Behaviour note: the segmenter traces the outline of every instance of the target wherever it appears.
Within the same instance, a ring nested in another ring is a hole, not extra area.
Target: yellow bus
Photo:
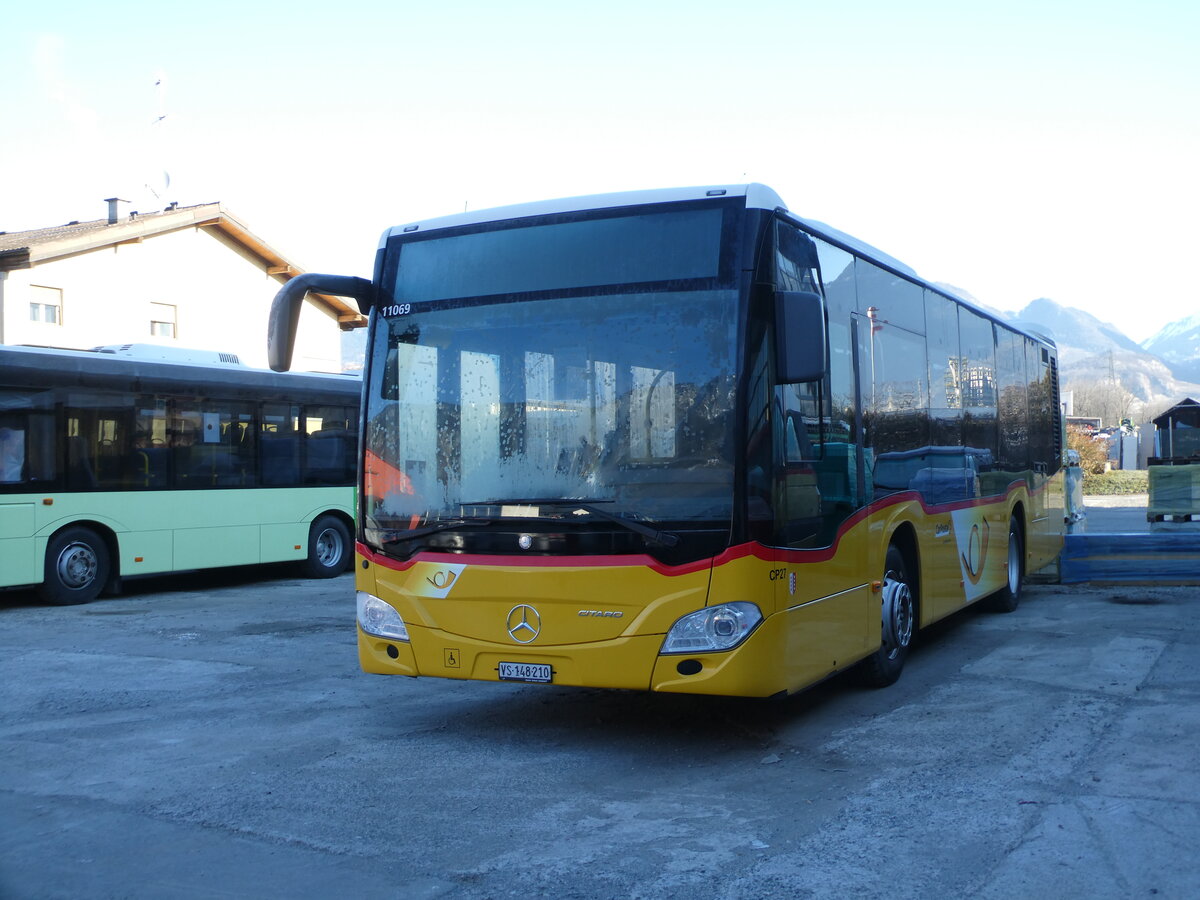
[[[297,305],[308,290],[352,296],[369,315],[357,545],[358,650],[362,669],[373,673],[745,696],[793,693],[852,666],[873,686],[896,681],[919,629],[982,599],[1002,611],[1016,608],[1024,576],[1053,562],[1063,542],[1062,432],[1055,344],[921,279],[905,265],[837,230],[792,214],[774,191],[754,184],[605,195],[479,211],[391,228],[382,235],[372,280],[311,274],[291,281],[275,299],[269,342],[272,367],[287,368]]]

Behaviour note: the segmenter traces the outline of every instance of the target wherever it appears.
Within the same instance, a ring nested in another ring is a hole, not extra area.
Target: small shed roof
[[[1157,429],[1167,429],[1180,425],[1193,428],[1200,428],[1200,403],[1189,397],[1183,400],[1152,421]]]

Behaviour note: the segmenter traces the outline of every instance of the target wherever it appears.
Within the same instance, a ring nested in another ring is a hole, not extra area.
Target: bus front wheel
[[[873,654],[861,662],[859,672],[862,683],[870,687],[887,687],[899,678],[911,647],[916,621],[916,600],[904,555],[896,545],[890,545],[885,560],[885,570],[881,593],[881,645]]]
[[[342,520],[332,515],[322,515],[315,520],[310,528],[308,556],[303,565],[304,575],[313,578],[326,578],[333,577],[347,570],[350,564],[352,550],[349,530]]]
[[[54,535],[47,546],[43,581],[38,590],[43,601],[55,605],[70,605],[86,603],[95,599],[108,581],[110,569],[109,551],[103,539],[90,529],[82,527],[70,527]]]

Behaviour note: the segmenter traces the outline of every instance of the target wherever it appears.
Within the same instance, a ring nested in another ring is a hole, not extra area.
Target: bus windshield
[[[432,529],[511,518],[559,517],[573,523],[612,527],[612,516],[686,527],[727,528],[732,508],[737,291],[718,277],[720,216],[707,258],[694,254],[695,233],[686,235],[680,245],[693,248],[689,259],[663,252],[663,270],[654,272],[650,257],[630,261],[628,254],[613,253],[610,272],[596,261],[562,270],[576,273],[560,290],[551,289],[545,271],[536,270],[522,283],[505,274],[510,293],[495,293],[467,261],[519,256],[524,240],[507,231],[446,238],[446,251],[454,260],[453,292],[441,281],[440,296],[418,303],[417,277],[395,294],[400,306],[376,320],[373,337],[365,441],[365,538],[375,547]],[[404,271],[408,246],[420,246],[418,270],[439,269],[438,240],[403,246],[398,270]],[[649,239],[668,252],[661,230],[631,215],[617,221],[638,224],[629,231],[639,247]],[[559,241],[555,246],[568,256],[576,250],[572,241]],[[499,251],[485,245],[502,235]],[[619,228],[608,220],[609,241]],[[470,298],[444,296],[468,291]]]

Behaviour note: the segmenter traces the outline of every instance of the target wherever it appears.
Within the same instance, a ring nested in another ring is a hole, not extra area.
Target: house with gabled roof
[[[106,218],[26,231],[0,233],[0,344],[86,349],[106,345],[149,344],[235,354],[244,364],[266,368],[267,322],[271,300],[281,284],[304,272],[218,203],[181,207],[175,204],[153,213],[126,212],[120,198],[109,198]],[[293,365],[296,370],[341,371],[341,332],[366,324],[363,315],[343,298],[309,294],[302,310]]]

